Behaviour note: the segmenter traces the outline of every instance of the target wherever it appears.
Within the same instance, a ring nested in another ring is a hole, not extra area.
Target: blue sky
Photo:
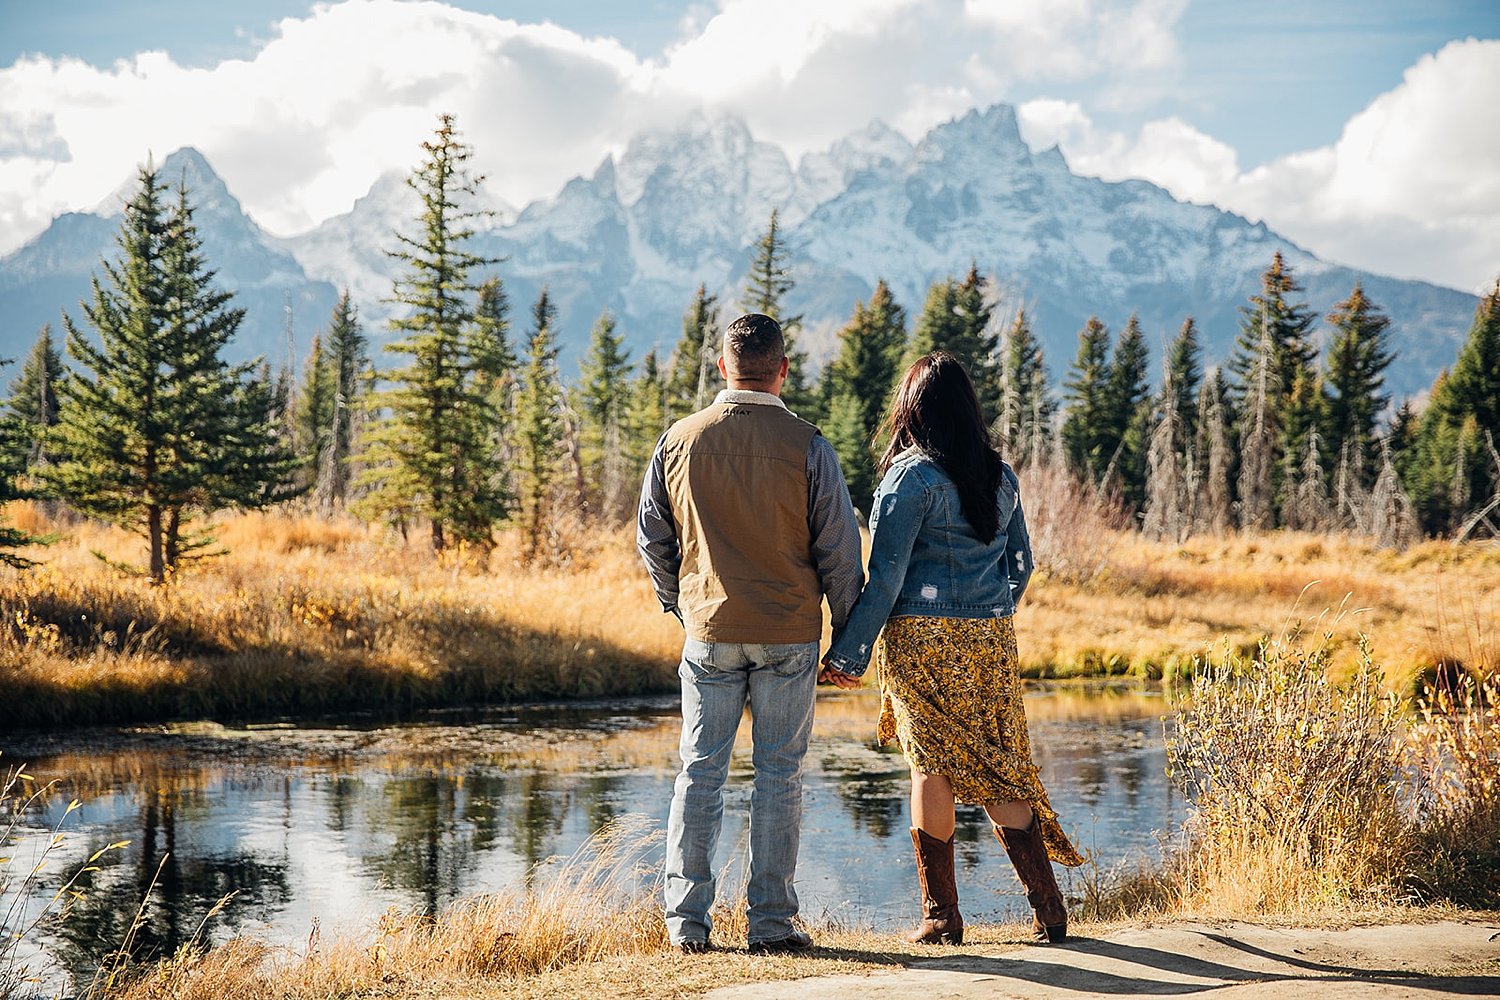
[[[528,151],[489,171],[513,204],[548,195],[643,128],[664,125],[696,103],[733,111],[796,157],[880,117],[913,137],[967,107],[1002,100],[1019,106],[1025,135],[1035,145],[1059,143],[1076,170],[1112,179],[1141,175],[1188,199],[1213,202],[1266,221],[1319,252],[1361,266],[1469,287],[1500,265],[1500,243],[1464,250],[1464,242],[1500,223],[1500,187],[1475,176],[1500,172],[1500,150],[1447,120],[1488,117],[1500,95],[1500,49],[1463,42],[1500,40],[1500,0],[1300,0],[802,0],[449,2],[401,6],[393,0],[219,2],[176,0],[0,0],[0,252],[7,251],[62,209],[87,207],[112,188],[146,149],[192,143],[204,149],[254,215],[272,231],[297,232],[343,209],[418,141],[419,132],[386,146],[377,140],[445,104],[496,116],[470,137]],[[1380,148],[1376,138],[1399,125],[1457,175],[1441,199],[1408,188],[1423,172],[1411,153]],[[373,93],[400,94],[378,109],[358,105]],[[368,119],[362,132],[345,120],[352,107]],[[185,87],[203,91],[184,103],[168,98]],[[103,125],[90,115],[104,103],[115,110]],[[267,149],[279,136],[298,145],[290,152]],[[382,81],[374,90],[348,82],[363,75]]]

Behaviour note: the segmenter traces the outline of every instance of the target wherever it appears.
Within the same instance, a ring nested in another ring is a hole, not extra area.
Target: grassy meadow
[[[141,559],[141,541],[120,530],[89,523],[58,523],[24,501],[4,510],[9,522],[55,540],[25,553],[40,563],[28,571],[0,568],[0,728],[213,717],[248,718],[362,709],[397,712],[430,706],[632,694],[673,689],[681,629],[657,609],[628,527],[608,532],[578,529],[545,565],[521,565],[519,539],[506,533],[483,561],[461,555],[438,558],[422,543],[352,521],[265,513],[222,517],[213,532],[227,554],[206,560],[160,588],[120,568]],[[1094,523],[1063,524],[1043,516],[1034,530],[1039,570],[1018,619],[1023,672],[1032,677],[1132,676],[1177,678],[1214,645],[1244,652],[1304,621],[1332,632],[1330,666],[1337,672],[1355,664],[1363,632],[1392,689],[1404,692],[1446,665],[1486,674],[1500,662],[1500,547],[1429,542],[1398,554],[1349,537],[1284,534],[1193,538],[1181,544],[1157,543]]]

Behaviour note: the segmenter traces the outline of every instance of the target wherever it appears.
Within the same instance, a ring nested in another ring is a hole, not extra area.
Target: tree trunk
[[[159,585],[164,582],[165,573],[163,551],[162,509],[155,504],[147,507],[147,527],[149,550],[149,575],[151,583]]]

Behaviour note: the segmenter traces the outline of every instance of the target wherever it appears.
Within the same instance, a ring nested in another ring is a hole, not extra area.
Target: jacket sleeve
[[[868,668],[875,639],[887,620],[904,583],[914,543],[927,512],[930,499],[924,484],[910,468],[888,474],[890,481],[882,483],[871,513],[872,537],[868,581],[844,629],[836,635],[824,662],[847,675],[861,676]]]
[[[664,612],[675,612],[678,606],[681,553],[665,481],[663,451],[664,435],[656,444],[643,482],[637,517],[637,546],[644,563]]]
[[[1008,466],[1003,473],[1016,491],[1017,500],[1006,530],[1005,567],[1009,576],[1012,601],[1018,606],[1034,570],[1032,550],[1021,502],[1018,478]]]
[[[809,488],[808,515],[812,558],[824,594],[828,602],[832,627],[836,632],[844,628],[864,581],[858,525],[835,450],[820,433],[814,436],[808,450],[807,469]]]

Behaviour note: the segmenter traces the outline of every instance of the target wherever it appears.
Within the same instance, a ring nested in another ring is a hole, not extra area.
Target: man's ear
[[[785,380],[789,374],[789,367],[790,365],[788,356],[782,356],[778,377]]]
[[[719,372],[726,382],[728,381],[728,375],[725,358],[721,353],[717,360],[717,367]]]

